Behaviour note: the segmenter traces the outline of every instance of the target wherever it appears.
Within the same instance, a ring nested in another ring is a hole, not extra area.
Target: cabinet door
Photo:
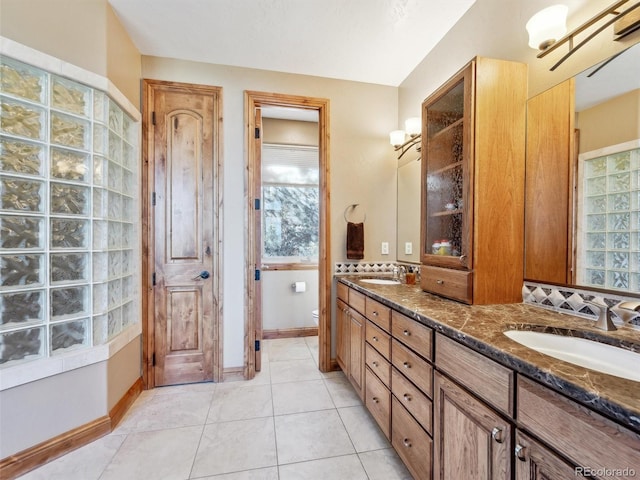
[[[515,468],[515,480],[564,480],[572,478],[584,478],[583,472],[566,462],[554,452],[546,447],[542,444],[535,441],[522,432],[517,430],[516,437],[516,446],[515,453],[516,457]]]
[[[469,394],[449,379],[436,372],[434,379],[435,390],[434,407],[434,480],[484,479],[488,480],[507,479],[511,478],[511,457],[512,446],[511,425],[493,410]]]
[[[350,310],[349,319],[350,330],[349,337],[349,378],[361,399],[364,399],[364,378],[365,358],[364,354],[365,342],[365,328],[366,320],[362,315]]]
[[[471,230],[473,189],[473,129],[472,98],[474,70],[475,62],[469,65],[432,95],[423,103],[422,164],[422,201],[421,205],[422,219],[422,263],[437,266],[469,269],[472,264]]]
[[[348,315],[349,310],[347,305],[342,300],[337,300],[336,307],[336,361],[345,374],[348,375],[349,365],[349,345],[350,323]]]

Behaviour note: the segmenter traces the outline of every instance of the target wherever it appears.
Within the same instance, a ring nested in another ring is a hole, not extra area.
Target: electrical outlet
[[[389,243],[387,242],[382,242],[381,247],[381,254],[386,255],[390,254],[389,253]]]
[[[411,255],[412,253],[412,242],[405,242],[405,254],[407,255]]]

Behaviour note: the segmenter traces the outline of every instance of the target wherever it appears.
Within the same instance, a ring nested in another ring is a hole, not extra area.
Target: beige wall
[[[346,260],[345,247],[346,224],[342,213],[349,204],[358,203],[368,212],[365,228],[365,260],[370,261],[395,260],[395,255],[381,256],[380,241],[390,242],[391,252],[395,252],[396,180],[396,161],[388,141],[388,132],[395,127],[397,115],[397,88],[391,87],[250,69],[143,56],[142,71],[145,78],[223,86],[224,148],[224,234],[223,243],[224,265],[224,368],[243,365],[243,323],[237,320],[243,317],[244,301],[245,207],[245,151],[244,90],[252,90],[326,98],[330,100],[331,236],[330,263]]]
[[[0,0],[0,35],[110,79],[127,98],[136,106],[140,105],[140,83],[141,57],[106,0]]]
[[[609,146],[640,139],[640,88],[578,113],[576,117],[576,126],[580,131],[580,142],[579,153],[587,152]]]

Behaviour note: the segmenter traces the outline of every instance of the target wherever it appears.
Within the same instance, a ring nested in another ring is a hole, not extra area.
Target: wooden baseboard
[[[109,416],[111,420],[111,429],[113,430],[117,426],[124,416],[125,414],[138,397],[144,388],[143,377],[139,377],[137,381],[132,385],[124,395],[109,412]]]
[[[222,382],[227,382],[240,381],[245,380],[244,373],[244,367],[233,367],[229,368],[223,368]]]
[[[291,338],[311,336],[318,336],[318,327],[302,327],[300,328],[285,329],[265,330],[263,332],[263,339],[274,339]]]
[[[0,480],[12,480],[61,456],[90,443],[112,432],[114,428],[141,392],[143,388],[143,381],[140,377],[110,411],[109,414],[36,445],[32,447],[0,460]]]

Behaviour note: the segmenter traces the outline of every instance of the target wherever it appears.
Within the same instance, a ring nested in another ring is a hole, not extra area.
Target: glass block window
[[[582,159],[580,164],[581,196],[580,213],[577,244],[578,248],[578,283],[603,288],[640,292],[640,148],[630,148],[612,153]]]
[[[262,213],[263,263],[317,263],[319,251],[319,160],[317,147],[264,144],[262,155],[262,190],[263,204]]]
[[[140,255],[138,244],[139,180],[138,124],[104,92],[0,55],[0,368],[107,343],[130,325],[139,322],[139,271]]]

